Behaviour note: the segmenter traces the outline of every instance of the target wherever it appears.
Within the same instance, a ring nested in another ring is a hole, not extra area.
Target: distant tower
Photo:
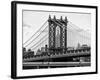
[[[78,43],[77,48],[80,48],[81,47],[80,43]]]

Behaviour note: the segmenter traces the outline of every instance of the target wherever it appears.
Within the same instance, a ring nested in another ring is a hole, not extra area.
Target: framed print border
[[[98,44],[98,39],[97,41],[98,35],[98,7],[96,6],[80,5],[67,4],[63,4],[51,3],[47,3],[35,2],[31,2],[17,1],[12,1],[11,4],[11,78],[15,79],[26,78],[31,78],[46,77],[60,76],[75,75],[81,75],[85,74],[83,75],[88,74],[97,74],[98,72],[98,46],[97,48]],[[18,59],[17,52],[17,32],[18,34],[17,29],[17,22],[18,24],[17,19],[17,4],[24,4],[33,5],[37,5],[52,6],[67,7],[71,7],[75,8],[73,7],[80,8],[88,8],[95,9],[96,10],[96,14],[94,15],[96,15],[95,19],[96,17],[95,22],[96,20],[95,25],[96,23],[95,27],[96,26],[95,30],[96,28],[95,33],[95,38],[96,42],[95,46],[96,52],[96,59],[95,57],[96,61],[95,63],[96,68],[94,72],[85,72],[73,73],[69,73],[57,74],[43,75],[37,75],[33,76],[35,75],[25,76],[17,76],[17,57]]]

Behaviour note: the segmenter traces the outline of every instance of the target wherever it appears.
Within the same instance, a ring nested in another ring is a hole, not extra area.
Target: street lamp
[[[50,63],[49,65],[50,61],[50,53],[48,51],[48,58],[49,56],[48,61],[48,69],[50,67]]]

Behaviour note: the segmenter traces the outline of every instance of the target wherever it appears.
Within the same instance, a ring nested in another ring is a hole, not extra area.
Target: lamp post
[[[50,53],[48,53],[48,68],[50,68]]]
[[[49,67],[50,57],[50,53],[47,45],[45,45],[45,52],[47,52],[48,60],[47,58],[48,62],[48,69]]]

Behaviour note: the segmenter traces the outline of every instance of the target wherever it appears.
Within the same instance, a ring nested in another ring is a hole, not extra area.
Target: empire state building
[[[55,37],[56,35],[55,43],[56,43],[55,47],[57,48],[60,47],[60,27],[58,25],[56,28],[56,32]]]

